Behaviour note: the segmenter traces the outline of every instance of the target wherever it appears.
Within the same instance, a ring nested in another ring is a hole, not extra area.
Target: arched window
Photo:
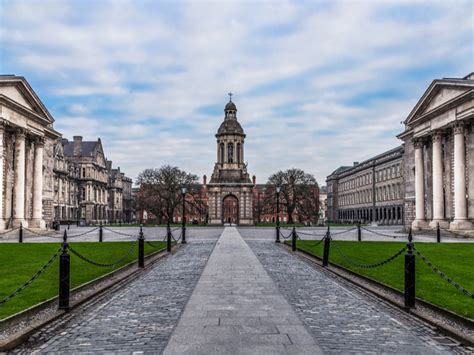
[[[229,163],[233,163],[233,147],[234,149],[233,143],[228,143],[227,149],[228,157],[227,162]]]
[[[221,164],[224,163],[224,143],[220,143],[220,162]]]
[[[237,143],[237,163],[239,163],[240,165],[241,161],[241,144],[239,143]]]

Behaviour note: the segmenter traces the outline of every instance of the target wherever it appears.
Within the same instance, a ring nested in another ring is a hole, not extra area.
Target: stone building
[[[249,225],[253,224],[253,211],[252,194],[253,184],[249,177],[246,164],[244,162],[244,140],[246,136],[240,124],[237,120],[237,109],[235,104],[230,100],[226,105],[224,110],[225,114],[224,120],[220,126],[216,134],[217,142],[217,162],[215,163],[214,170],[208,185],[209,212],[209,224],[234,223],[244,225]]]
[[[404,213],[404,200],[403,161],[404,147],[400,146],[361,163],[356,162],[351,166],[343,166],[337,169],[327,177],[327,217],[329,222],[349,222],[360,221],[381,224],[402,224]]]
[[[132,179],[126,176],[122,173],[123,174],[122,178],[123,190],[122,194],[123,202],[123,222],[130,223],[136,220],[135,208],[134,199],[132,193],[132,189],[133,183]]]
[[[107,214],[108,200],[108,170],[102,144],[100,138],[96,141],[83,141],[81,136],[74,136],[72,142],[63,139],[64,150],[64,154],[67,160],[72,164],[76,165],[79,173],[77,184],[80,192],[78,197],[80,215],[80,219],[90,223],[106,223],[108,218]]]
[[[25,227],[36,228],[44,228],[47,221],[51,221],[53,215],[54,169],[54,144],[61,134],[53,128],[54,119],[24,77],[11,75],[0,75],[0,194],[1,198],[0,209],[0,229],[15,227],[21,224]]]
[[[455,230],[473,230],[474,211],[474,72],[463,78],[448,78],[434,80],[421,97],[404,122],[406,130],[397,137],[405,142],[404,170],[406,223],[416,229],[435,228],[438,224],[443,228],[449,228]]]

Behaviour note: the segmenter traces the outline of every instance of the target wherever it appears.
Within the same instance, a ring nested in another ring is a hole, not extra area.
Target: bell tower
[[[237,109],[235,104],[232,100],[232,94],[229,92],[229,100],[224,109],[224,119],[215,135],[216,139],[217,158],[209,184],[210,199],[209,210],[209,220],[210,224],[220,224],[224,223],[241,224],[253,224],[252,201],[252,192],[253,184],[247,171],[247,166],[244,162],[244,143],[246,136],[240,124],[237,119]]]

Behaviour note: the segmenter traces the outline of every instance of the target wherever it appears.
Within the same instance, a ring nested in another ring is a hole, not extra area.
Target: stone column
[[[42,201],[43,185],[43,161],[44,139],[40,138],[35,141],[34,164],[33,191],[33,207],[32,226],[39,228],[45,228],[46,226],[45,222],[43,219],[43,205]]]
[[[0,230],[1,230],[5,229],[6,223],[4,217],[4,203],[6,203],[5,193],[4,188],[4,147],[3,148],[4,142],[4,124],[3,120],[0,120]]]
[[[466,176],[465,172],[466,166],[465,145],[464,138],[464,127],[460,124],[455,126],[453,130],[454,138],[454,194],[455,204],[454,208],[455,216],[453,221],[450,225],[450,228],[455,230],[468,229],[472,229],[472,223],[467,220],[466,186]]]
[[[424,186],[424,157],[423,159],[424,150],[423,149],[424,145],[423,141],[418,140],[414,142],[415,152],[415,219],[412,223],[412,228],[416,229],[420,229],[428,227],[425,217],[425,208],[424,199],[425,195]]]
[[[443,178],[442,135],[440,131],[433,133],[432,140],[433,146],[432,144],[433,157],[432,162],[433,184],[433,219],[429,225],[431,228],[436,229],[438,224],[443,228],[449,228],[449,223],[444,220],[444,207],[443,184]]]
[[[28,225],[25,219],[25,149],[25,131],[22,129],[17,129],[15,137],[15,156],[14,185],[14,215],[13,223],[14,227],[18,227],[22,223],[23,227],[27,227]]]

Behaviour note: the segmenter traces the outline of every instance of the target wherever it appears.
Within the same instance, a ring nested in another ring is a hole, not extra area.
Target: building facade
[[[354,163],[352,167],[344,166],[339,168],[327,177],[327,215],[328,221],[338,223],[359,221],[380,224],[403,224],[404,217],[404,200],[403,161],[404,147],[400,146],[361,163]]]
[[[82,220],[87,223],[108,222],[108,190],[117,188],[109,182],[109,175],[105,162],[105,157],[100,139],[94,142],[84,142],[80,136],[76,136],[72,142],[61,138],[61,134],[53,128],[54,119],[24,77],[3,74],[0,78],[0,195],[2,199],[0,205],[0,230],[15,227],[44,228],[52,225],[53,221],[62,222],[72,222]],[[121,174],[123,179],[129,183],[131,199],[131,180]],[[123,207],[123,202],[118,202]]]
[[[54,119],[25,79],[21,77],[10,75],[1,75],[0,80],[0,194],[1,198],[0,209],[0,229],[18,227],[21,223],[24,227],[37,228],[44,228],[53,215],[54,164],[53,159],[54,143],[61,135],[53,127]]]
[[[250,179],[244,159],[244,141],[246,136],[240,124],[237,120],[237,109],[234,103],[230,100],[226,105],[224,110],[225,114],[224,120],[220,126],[215,136],[217,140],[217,158],[211,178],[207,187],[209,210],[208,224],[214,224],[231,223],[236,224],[249,225],[253,225],[253,210],[252,193],[254,185]]]
[[[404,132],[398,136],[405,144],[404,166],[405,196],[405,221],[415,229],[436,228],[438,224],[443,228],[449,228],[453,230],[473,230],[474,217],[474,72],[463,78],[451,78],[434,80],[419,100],[406,119]]]

